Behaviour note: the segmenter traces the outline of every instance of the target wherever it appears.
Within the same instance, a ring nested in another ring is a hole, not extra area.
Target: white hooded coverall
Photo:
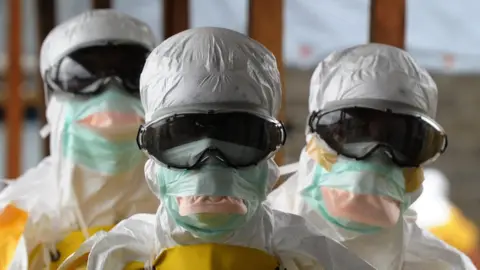
[[[475,223],[467,217],[464,214],[454,203],[450,201],[450,183],[446,176],[438,169],[430,168],[424,170],[425,179],[423,183],[423,191],[419,198],[411,205],[410,209],[416,212],[417,216],[416,224],[421,228],[429,231],[437,237],[469,256],[478,269],[480,262],[480,251],[479,230]]]
[[[437,103],[437,87],[430,75],[416,64],[409,54],[402,50],[389,46],[377,44],[369,44],[354,47],[332,53],[316,67],[311,79],[309,102],[309,113],[323,109],[331,101],[372,100],[402,103],[414,113],[427,114],[430,118],[435,118]],[[378,269],[386,270],[413,269],[419,270],[458,269],[475,269],[470,260],[463,254],[435,237],[427,231],[419,228],[415,223],[415,216],[407,209],[402,218],[392,229],[385,229],[379,233],[363,235],[341,229],[330,223],[318,211],[309,206],[301,195],[302,191],[312,183],[316,165],[316,161],[307,153],[307,147],[302,150],[297,173],[293,175],[281,186],[269,194],[268,202],[275,209],[300,215],[312,222],[319,232],[346,245],[346,247]],[[421,191],[421,186],[417,186],[416,190],[407,195],[414,201]],[[307,143],[315,136],[307,132]]]
[[[119,221],[137,213],[153,213],[158,207],[159,201],[150,191],[144,179],[143,169],[145,161],[143,154],[139,151],[141,158],[135,160],[134,166],[126,171],[113,175],[102,174],[74,163],[62,155],[67,103],[53,94],[48,97],[47,106],[47,117],[50,139],[50,155],[42,160],[39,165],[29,170],[17,179],[8,181],[9,185],[0,193],[0,207],[4,209],[0,219],[14,220],[15,226],[0,226],[0,233],[12,236],[9,243],[2,244],[1,264],[10,261],[10,249],[16,245],[18,250],[10,268],[14,270],[27,269],[27,253],[30,258],[29,269],[40,269],[50,263],[50,269],[56,269],[61,261],[69,255],[67,250],[78,247],[85,238],[99,230],[108,230]],[[137,44],[150,51],[155,47],[155,39],[147,24],[114,10],[93,10],[81,14],[59,25],[50,32],[41,47],[41,74],[44,79],[47,71],[72,51],[94,45],[103,44],[107,41]],[[139,123],[130,131],[133,145]],[[113,124],[113,133],[118,128],[125,128],[122,123]],[[118,157],[111,157],[111,162],[118,162]],[[143,118],[143,112],[139,113],[138,118]]]
[[[201,112],[230,104],[243,105],[247,112],[256,109],[258,113],[274,116],[279,109],[281,98],[280,78],[275,58],[268,50],[257,42],[237,32],[225,29],[208,27],[192,29],[182,32],[166,40],[155,49],[148,58],[141,77],[141,97],[146,113],[146,122],[153,120],[153,115],[160,111],[167,113],[187,107]],[[298,216],[273,210],[266,206],[260,205],[253,217],[226,239],[215,241],[219,244],[251,248],[269,254],[277,259],[280,265],[279,269],[346,269],[341,265],[345,261],[355,261],[360,269],[373,269],[369,265],[351,254],[341,245],[322,236],[312,233],[304,219]],[[163,203],[155,215],[136,215],[120,223],[108,233],[101,232],[86,241],[84,245],[63,264],[60,269],[70,269],[77,259],[89,253],[87,270],[109,269],[109,270],[132,269],[132,262],[137,262],[139,267],[149,269],[165,252],[179,246],[194,246],[212,241],[202,239],[178,225],[167,211]],[[160,165],[149,159],[145,168],[146,177],[153,193],[161,197],[155,173]],[[273,160],[269,160],[268,186],[270,190],[278,178],[278,167]],[[244,257],[242,265],[236,265],[235,269],[244,269],[248,265],[255,263]],[[331,249],[336,249],[336,259],[329,253]],[[154,265],[159,269],[168,269],[161,265]],[[204,269],[219,269],[212,266]],[[179,265],[171,269],[182,269]]]

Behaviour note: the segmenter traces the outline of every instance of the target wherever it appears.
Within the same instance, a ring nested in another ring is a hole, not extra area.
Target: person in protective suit
[[[136,213],[154,213],[160,202],[150,191],[146,183],[143,169],[146,159],[137,146],[135,140],[138,127],[144,120],[144,113],[139,96],[139,77],[147,56],[156,45],[154,36],[146,24],[125,14],[109,9],[89,11],[79,15],[55,27],[46,38],[41,48],[40,57],[41,75],[45,85],[47,108],[48,131],[50,136],[50,155],[42,160],[40,164],[9,184],[0,194],[0,235],[4,242],[0,243],[3,269],[26,269],[28,259],[30,269],[57,269],[61,262],[77,249],[84,240],[100,230],[108,230],[118,222]],[[12,259],[16,247],[16,257]]]
[[[327,247],[337,250],[338,260],[356,261],[359,269],[374,269],[338,243],[312,232],[301,217],[272,210],[262,204],[278,177],[278,167],[271,158],[285,142],[286,136],[284,127],[275,117],[281,103],[281,84],[275,57],[264,46],[244,35],[228,29],[207,27],[187,30],[171,37],[159,45],[149,56],[142,72],[140,84],[141,99],[146,113],[146,124],[140,128],[137,139],[139,147],[149,155],[145,170],[147,181],[162,203],[155,215],[136,215],[120,223],[110,231],[98,233],[84,243],[59,269],[71,269],[82,265],[81,258],[88,256],[87,269],[173,269],[177,270],[196,269],[226,270],[243,269],[339,269]]]
[[[417,216],[416,222],[420,227],[429,231],[437,237],[469,256],[476,267],[480,268],[480,247],[479,230],[473,221],[466,217],[460,209],[449,200],[450,184],[448,179],[440,170],[432,168],[426,168],[424,172],[425,179],[423,183],[423,191],[419,198],[409,207],[416,212]]]
[[[422,166],[438,157],[447,148],[447,136],[439,124],[434,120],[437,104],[437,87],[430,75],[416,63],[407,52],[391,46],[376,44],[367,44],[353,47],[332,53],[318,65],[311,78],[309,102],[309,117],[307,131],[307,144],[301,153],[298,170],[286,183],[270,194],[268,200],[271,206],[276,209],[301,215],[313,223],[321,233],[341,242],[352,251],[377,269],[437,269],[475,269],[468,257],[417,226],[406,210],[421,192],[421,184],[423,179]]]

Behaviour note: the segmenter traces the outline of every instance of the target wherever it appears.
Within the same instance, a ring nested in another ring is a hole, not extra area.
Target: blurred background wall
[[[433,166],[442,170],[450,179],[452,186],[452,199],[467,215],[480,224],[480,193],[480,93],[480,19],[477,15],[480,8],[480,2],[473,0],[452,1],[444,0],[407,0],[405,40],[406,49],[425,67],[432,72],[439,88],[438,120],[449,135],[449,149]],[[283,61],[286,68],[284,74],[286,102],[286,120],[290,128],[289,139],[286,146],[286,162],[295,162],[305,142],[304,133],[307,110],[309,79],[315,65],[333,50],[368,42],[370,22],[370,0],[284,0],[283,25]],[[22,96],[31,101],[25,111],[25,121],[22,132],[21,170],[24,171],[36,165],[43,156],[42,140],[39,135],[41,111],[35,98],[38,94],[37,75],[38,25],[37,0],[9,0],[22,2],[22,46],[21,63],[24,74],[22,86]],[[247,33],[249,0],[189,0],[190,27],[209,26],[219,26]],[[161,0],[111,0],[113,7],[147,22],[157,34],[160,42],[164,35],[163,18],[163,4]],[[0,0],[0,102],[6,103],[6,76],[8,56],[7,36],[9,28],[7,0]],[[58,23],[89,9],[91,5],[89,0],[56,0],[56,19]],[[4,121],[4,107],[0,111],[0,144],[6,146],[6,128]],[[0,177],[6,175],[7,151],[0,151]]]

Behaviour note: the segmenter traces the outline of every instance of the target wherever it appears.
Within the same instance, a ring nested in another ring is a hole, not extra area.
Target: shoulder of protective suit
[[[292,212],[295,204],[300,196],[300,192],[298,190],[298,173],[296,173],[291,176],[281,185],[275,189],[270,192],[267,197],[265,204],[271,207],[271,208],[285,212]]]
[[[428,231],[421,228],[413,222],[407,224],[406,241],[406,256],[405,260],[407,264],[411,263],[415,265],[417,261],[425,262],[425,268],[421,269],[442,269],[465,270],[473,270],[477,269],[467,255],[439,239]],[[428,266],[430,265],[434,266],[435,268]]]
[[[75,50],[95,43],[112,41],[115,42],[124,42],[138,44],[143,46],[150,50],[154,48],[156,44],[156,39],[151,29],[147,24],[124,13],[111,9],[100,9],[85,12],[68,20],[54,28],[47,36],[42,45],[40,53],[40,64],[41,74],[43,77],[46,70],[57,63],[63,57]]]
[[[133,215],[126,219],[119,222],[111,231],[115,231],[115,232],[119,231],[124,228],[129,229],[136,226],[140,223],[142,223],[148,226],[149,225],[153,226],[156,222],[156,218],[155,214],[145,214],[141,213],[143,214],[137,214]]]
[[[406,51],[392,46],[372,43],[364,45],[355,46],[344,50],[333,52],[317,66],[312,76],[310,85],[309,108],[310,112],[323,109],[326,104],[332,101],[348,99],[375,99],[401,102],[416,107],[431,117],[435,117],[437,102],[437,87],[434,81],[427,71],[418,64]]]
[[[120,222],[108,232],[101,232],[97,233],[88,239],[61,265],[59,269],[71,269],[72,265],[80,258],[88,254],[87,269],[103,269],[107,264],[113,260],[120,265],[125,265],[129,263],[132,258],[124,256],[127,253],[135,253],[139,261],[148,260],[155,245],[155,237],[152,237],[152,232],[154,232],[155,215],[145,214],[137,214]]]

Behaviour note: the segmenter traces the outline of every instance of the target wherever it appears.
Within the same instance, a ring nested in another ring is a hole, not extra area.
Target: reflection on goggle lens
[[[137,138],[138,147],[143,150],[150,156],[159,162],[170,167],[186,169],[191,169],[201,165],[212,157],[223,162],[229,166],[236,167],[245,167],[253,165],[272,156],[285,142],[286,134],[283,124],[273,118],[269,119],[245,112],[238,112],[220,113],[211,112],[205,113],[177,114],[148,124],[140,128]]]
[[[364,159],[380,148],[384,149],[396,164],[403,167],[416,167],[432,161],[445,151],[448,143],[447,136],[441,127],[433,120],[425,116],[402,114],[376,110],[368,108],[360,108],[356,107],[323,112],[319,111],[312,113],[309,119],[309,127],[312,132],[317,134],[334,150],[340,154],[350,158]]]
[[[149,52],[145,47],[135,44],[119,44],[115,45],[111,45],[93,46],[76,50],[60,60],[59,63],[48,70],[45,75],[45,81],[50,90],[55,94],[61,92],[77,95],[93,95],[99,93],[103,90],[103,86],[112,80],[118,81],[126,91],[135,96],[138,96],[140,75]]]

